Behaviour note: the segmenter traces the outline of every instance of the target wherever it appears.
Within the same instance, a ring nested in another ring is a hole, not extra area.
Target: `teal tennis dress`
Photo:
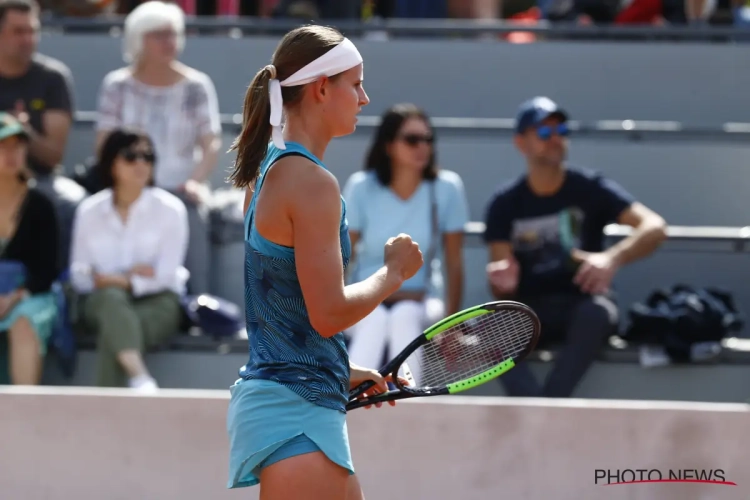
[[[228,411],[227,424],[230,446],[230,459],[228,489],[258,485],[261,469],[285,458],[309,452],[322,451],[333,462],[354,474],[346,423],[346,406],[349,388],[349,362],[342,332],[328,339],[317,333],[310,323],[296,271],[294,248],[282,246],[265,239],[256,230],[253,216],[257,199],[268,171],[275,162],[287,155],[304,156],[323,168],[324,164],[300,144],[287,142],[287,149],[281,151],[271,143],[266,157],[261,166],[253,198],[245,216],[245,302],[249,349],[249,361],[239,372],[240,377],[230,389],[231,397]],[[344,268],[348,265],[351,254],[345,203],[342,197],[342,214],[340,224],[340,238]]]

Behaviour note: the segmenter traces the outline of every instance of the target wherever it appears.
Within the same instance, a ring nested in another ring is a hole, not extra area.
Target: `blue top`
[[[350,229],[360,233],[352,279],[357,282],[366,279],[383,266],[384,246],[388,239],[401,233],[407,233],[418,244],[425,258],[431,245],[435,245],[434,259],[431,264],[426,262],[414,276],[402,284],[401,290],[417,291],[425,290],[431,295],[441,296],[443,289],[443,278],[441,270],[442,237],[433,242],[431,207],[433,199],[430,192],[434,188],[438,234],[463,231],[468,219],[469,210],[462,180],[455,172],[440,170],[435,181],[423,181],[412,196],[405,200],[397,196],[390,187],[380,184],[374,171],[364,171],[353,174],[346,183],[343,192],[348,208],[347,216]],[[429,284],[427,280],[427,268],[432,265]]]
[[[285,155],[300,155],[325,168],[322,162],[298,143],[286,143],[287,149],[282,151],[270,143],[268,152],[261,166],[252,200],[245,216],[245,295],[246,317],[249,345],[249,362],[240,369],[239,375],[244,379],[264,379],[274,381],[290,389],[313,404],[345,412],[349,388],[349,360],[342,333],[325,339],[311,325],[296,271],[294,248],[276,244],[266,239],[257,232],[253,218],[256,203],[266,174],[275,162]],[[348,265],[351,251],[346,214],[346,205],[342,197],[342,212],[340,226],[340,239],[344,268]]]
[[[485,218],[486,228],[484,238],[487,243],[505,241],[512,243],[514,255],[519,262],[520,274],[518,294],[522,296],[546,294],[582,293],[573,281],[577,266],[570,258],[571,249],[577,249],[589,252],[599,252],[604,250],[604,226],[617,221],[621,213],[635,201],[627,191],[615,182],[589,170],[568,166],[563,186],[555,194],[548,196],[539,196],[530,191],[526,174],[500,188],[489,203]]]

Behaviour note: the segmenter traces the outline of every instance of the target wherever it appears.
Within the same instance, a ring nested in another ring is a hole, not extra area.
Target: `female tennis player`
[[[376,371],[350,365],[341,332],[361,320],[418,271],[424,261],[418,246],[405,234],[389,239],[384,248],[384,266],[364,281],[345,287],[344,274],[351,252],[345,205],[336,179],[321,162],[330,139],[354,132],[358,112],[370,102],[364,90],[362,58],[354,45],[334,29],[309,25],[289,32],[280,42],[270,64],[257,73],[245,96],[242,131],[232,148],[238,153],[232,180],[235,186],[246,189],[245,237],[246,241],[245,276],[246,318],[250,350],[248,363],[240,369],[240,378],[232,387],[227,423],[230,442],[230,489],[261,483],[261,500],[359,500],[364,498],[354,472],[348,441],[345,410],[349,389],[369,379],[377,383],[369,394],[387,391],[386,382]],[[286,115],[285,128],[281,128],[282,110]]]

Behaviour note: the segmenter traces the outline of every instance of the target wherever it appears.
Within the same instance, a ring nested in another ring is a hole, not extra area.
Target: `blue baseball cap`
[[[518,134],[522,133],[529,128],[537,126],[546,119],[553,116],[558,117],[564,122],[568,120],[568,114],[553,101],[546,97],[536,97],[522,103],[517,112],[515,129]]]

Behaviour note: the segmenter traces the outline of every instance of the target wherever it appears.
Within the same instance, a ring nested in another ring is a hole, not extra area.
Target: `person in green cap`
[[[9,113],[0,112],[0,342],[8,353],[0,358],[0,380],[4,371],[11,383],[21,385],[38,385],[41,381],[43,361],[48,340],[57,316],[56,300],[50,288],[59,275],[58,227],[55,209],[51,201],[37,189],[27,170],[28,133],[21,123]]]

